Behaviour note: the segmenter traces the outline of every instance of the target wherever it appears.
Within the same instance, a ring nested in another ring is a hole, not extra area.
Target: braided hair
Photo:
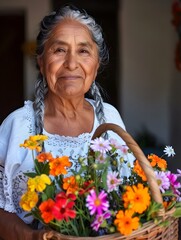
[[[104,41],[102,33],[102,29],[100,25],[98,25],[92,17],[88,15],[86,11],[81,9],[81,10],[71,6],[66,6],[56,11],[55,11],[44,17],[40,24],[40,30],[36,40],[37,42],[37,46],[36,51],[37,57],[41,57],[44,52],[44,46],[51,32],[59,23],[65,19],[70,19],[75,20],[86,26],[89,30],[93,40],[97,44],[99,56],[99,61],[100,65],[99,70],[108,62],[109,58],[108,50]],[[38,71],[39,71],[37,80],[35,84],[35,99],[34,103],[35,121],[35,130],[36,134],[41,134],[43,129],[44,102],[44,99],[48,89],[46,81],[40,71],[38,64],[37,65]],[[89,91],[89,93],[95,101],[96,107],[96,113],[98,120],[100,124],[105,122],[103,107],[103,100],[100,91],[99,87],[95,81],[94,81]]]

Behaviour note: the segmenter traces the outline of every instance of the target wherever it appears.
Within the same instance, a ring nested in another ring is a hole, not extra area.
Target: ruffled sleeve
[[[13,180],[16,176],[16,172],[22,162],[22,160],[26,158],[27,151],[23,149],[20,150],[19,144],[23,142],[27,137],[30,133],[31,126],[32,124],[30,120],[29,115],[31,111],[30,109],[29,103],[25,103],[25,106],[17,110],[12,113],[5,119],[0,127],[0,207],[10,212],[16,212],[17,210],[13,202]]]

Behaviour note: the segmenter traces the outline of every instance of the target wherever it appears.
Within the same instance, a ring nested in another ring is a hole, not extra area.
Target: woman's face
[[[97,71],[99,66],[99,62],[98,51],[96,43],[92,39],[90,33],[87,27],[74,20],[65,20],[54,28],[45,44],[44,51],[43,55],[38,59],[40,70],[47,82],[50,94],[50,92],[54,94],[65,98],[69,98],[75,96],[83,96],[89,89],[92,83],[96,79]]]

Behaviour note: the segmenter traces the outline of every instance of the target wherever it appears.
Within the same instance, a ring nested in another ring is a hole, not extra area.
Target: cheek
[[[45,67],[45,74],[46,76],[54,74],[56,74],[56,73],[59,69],[61,65],[61,64],[60,60],[55,59],[51,58],[50,58],[46,60]]]
[[[97,61],[88,61],[86,62],[85,60],[84,64],[87,75],[89,75],[91,77],[95,78],[96,77],[99,64],[98,65]]]

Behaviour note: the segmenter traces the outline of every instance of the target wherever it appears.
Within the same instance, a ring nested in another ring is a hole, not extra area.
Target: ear
[[[41,74],[44,75],[43,70],[43,61],[42,57],[38,56],[37,58],[37,62],[40,69]]]

